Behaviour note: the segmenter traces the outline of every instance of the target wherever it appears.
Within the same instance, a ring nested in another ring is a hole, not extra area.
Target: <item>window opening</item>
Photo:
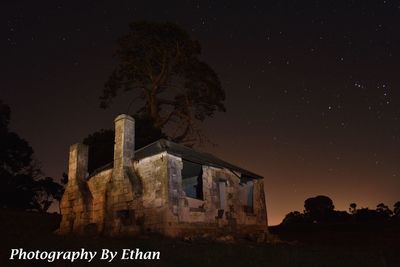
[[[200,164],[185,160],[182,160],[183,162],[182,177],[182,185],[184,192],[185,192],[187,197],[203,200],[203,185],[202,176],[203,172],[202,169],[202,165]]]

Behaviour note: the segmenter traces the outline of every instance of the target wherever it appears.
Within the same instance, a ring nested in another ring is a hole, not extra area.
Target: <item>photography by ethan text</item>
[[[38,260],[50,262],[59,261],[71,261],[69,262],[82,261],[91,262],[96,259],[111,262],[115,260],[160,260],[160,251],[143,251],[138,248],[131,249],[129,248],[122,249],[119,251],[107,249],[102,249],[98,251],[94,250],[89,250],[82,248],[78,250],[64,251],[56,251],[26,250],[22,248],[13,248],[10,252],[9,260]]]

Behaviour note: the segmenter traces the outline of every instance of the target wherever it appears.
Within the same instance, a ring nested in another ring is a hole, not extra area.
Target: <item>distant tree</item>
[[[356,220],[360,222],[378,222],[382,221],[382,215],[375,210],[372,210],[368,208],[360,208],[362,209],[358,209],[356,214],[355,215]]]
[[[379,203],[381,204],[378,204],[376,210],[382,217],[387,218],[392,217],[390,216],[394,213],[389,209],[389,207],[383,203]]]
[[[54,201],[55,200],[60,201],[64,190],[63,186],[58,183],[54,182],[53,178],[49,177],[45,177],[36,181],[35,188],[36,193],[35,202],[39,204],[40,205],[36,208],[39,210],[43,211],[47,211],[48,209]]]
[[[118,46],[115,55],[119,63],[107,81],[101,97],[101,107],[107,108],[120,91],[132,91],[134,95],[131,103],[138,101],[137,114],[148,116],[154,127],[162,131],[174,141],[192,145],[197,142],[203,140],[203,136],[197,124],[214,115],[218,111],[226,111],[223,103],[225,99],[225,93],[221,86],[218,76],[210,66],[199,59],[201,52],[200,44],[191,38],[188,33],[177,25],[172,23],[144,22],[135,22],[130,25],[130,32],[118,39]]]
[[[322,195],[318,196],[306,199],[304,205],[305,211],[304,211],[307,216],[312,220],[316,222],[319,222],[328,220],[334,210],[334,207],[333,202],[330,198],[326,196]]]
[[[62,175],[61,181],[60,179],[61,184],[66,185],[68,182],[68,174],[65,172],[63,172]]]
[[[114,146],[114,142],[115,134],[114,130],[108,129],[101,129],[101,130],[91,134],[84,138],[83,143],[89,146],[88,172],[91,173],[96,169],[101,167],[113,161]],[[166,138],[166,136],[162,133],[160,129],[155,128],[150,119],[146,117],[135,115],[135,149],[143,147],[161,138]],[[64,177],[64,181],[68,181],[67,177]]]
[[[333,210],[328,215],[326,219],[327,222],[336,223],[346,223],[351,221],[352,219],[352,215],[351,215],[345,211],[339,211]]]
[[[397,201],[394,205],[394,211],[393,209],[394,215],[395,217],[400,219],[400,201]]]
[[[46,211],[54,199],[59,199],[62,191],[62,186],[56,183],[49,177],[44,178],[37,162],[33,160],[33,150],[27,142],[9,129],[9,125],[11,114],[10,108],[0,100],[0,207],[6,208],[23,209]]]
[[[298,211],[295,211],[288,213],[284,218],[282,222],[283,225],[291,225],[296,224],[305,223],[305,219],[304,214],[303,214]]]
[[[357,211],[357,204],[355,203],[351,203],[349,206],[349,212],[354,215]]]
[[[0,135],[0,164],[1,170],[5,173],[2,175],[10,174],[14,174],[22,171],[29,167],[32,160],[33,150],[25,140],[21,138],[15,133],[10,131],[8,127],[9,125],[11,114],[10,108],[6,105],[0,100]]]

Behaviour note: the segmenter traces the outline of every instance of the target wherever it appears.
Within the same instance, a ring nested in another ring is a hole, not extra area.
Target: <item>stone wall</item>
[[[90,178],[87,183],[92,196],[92,204],[88,212],[90,216],[90,222],[96,229],[92,229],[99,233],[102,233],[104,229],[104,224],[106,217],[106,192],[107,186],[111,179],[112,175],[112,169],[108,169],[101,172]]]
[[[240,173],[235,173],[227,169],[208,166],[203,165],[203,174],[202,178],[203,188],[203,199],[201,200],[187,197],[182,187],[182,172],[183,164],[181,158],[171,155],[167,155],[168,159],[168,171],[169,179],[168,186],[169,192],[168,205],[169,209],[166,212],[167,227],[165,231],[167,235],[175,236],[208,232],[212,234],[219,234],[252,231],[260,231],[262,232],[267,230],[267,217],[263,184],[263,180],[253,180],[253,207],[252,212],[248,212],[241,201],[239,196],[243,186],[241,183]],[[224,192],[225,201],[221,201],[220,182],[225,188]]]
[[[62,233],[68,233],[72,232],[81,233],[83,232],[83,226],[89,223],[90,219],[89,213],[87,212],[90,208],[92,201],[92,197],[86,183],[88,151],[88,147],[82,144],[75,144],[70,147],[69,160],[68,183],[60,203],[60,209],[62,216],[59,232]]]
[[[203,185],[203,199],[201,200],[187,197],[182,187],[182,172],[183,164],[181,158],[163,152],[131,163],[132,169],[125,169],[124,180],[119,179],[113,180],[114,169],[105,170],[89,178],[88,182],[71,180],[68,185],[61,204],[63,219],[60,229],[63,233],[70,232],[83,233],[90,231],[111,235],[137,234],[145,232],[157,232],[172,236],[210,233],[214,235],[239,232],[266,230],[267,218],[263,185],[263,180],[253,180],[253,211],[247,213],[240,198],[240,192],[243,188],[240,178],[240,173],[235,173],[230,170],[203,165],[202,181]],[[220,183],[225,186],[225,201],[221,200]],[[72,168],[77,165],[71,160]],[[71,228],[70,220],[74,220]],[[119,183],[116,188],[115,183]]]
[[[134,235],[146,232],[157,232],[171,236],[178,236],[209,233],[214,235],[245,232],[266,231],[267,225],[267,217],[263,184],[263,180],[245,179],[240,178],[241,174],[227,169],[208,166],[199,166],[196,170],[201,171],[202,192],[201,196],[196,195],[197,199],[186,196],[182,183],[182,169],[184,164],[182,158],[164,152],[134,161],[134,119],[126,115],[120,115],[115,120],[115,146],[113,167],[102,171],[90,177],[87,177],[88,148],[81,144],[72,145],[70,149],[69,166],[69,180],[60,204],[62,219],[59,232],[64,233],[119,235]],[[245,205],[244,200],[252,204]]]
[[[59,233],[63,234],[70,233],[85,234],[89,232],[102,233],[106,215],[106,188],[111,178],[112,173],[112,169],[105,170],[92,177],[87,177],[87,168],[88,150],[86,146],[82,144],[76,144],[71,146],[70,150],[69,167],[69,180],[60,203],[60,210],[62,215],[62,219],[59,230]]]
[[[143,230],[146,232],[164,232],[165,224],[165,212],[168,201],[168,190],[167,183],[168,185],[167,170],[167,160],[166,153],[161,153],[156,155],[142,159],[138,161],[134,162],[134,168],[141,181],[141,207],[137,211],[137,213],[141,218],[144,223]]]

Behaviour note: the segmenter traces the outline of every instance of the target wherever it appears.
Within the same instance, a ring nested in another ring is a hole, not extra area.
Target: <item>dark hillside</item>
[[[60,266],[119,266],[123,265],[132,266],[229,266],[268,266],[279,267],[283,266],[326,267],[349,267],[366,266],[377,267],[400,266],[400,257],[396,246],[399,240],[399,228],[394,226],[387,226],[381,231],[375,231],[374,226],[360,227],[356,225],[342,228],[337,226],[289,229],[274,227],[270,230],[283,240],[296,241],[298,242],[270,244],[258,244],[244,240],[231,244],[220,243],[203,240],[189,242],[157,236],[150,236],[139,238],[114,238],[59,236],[52,234],[59,222],[59,216],[55,214],[10,211],[2,210],[0,214],[1,228],[0,266],[41,266],[45,265]],[[42,261],[9,261],[10,248],[23,248],[27,250],[78,250],[82,248],[100,252],[102,248],[120,251],[124,248],[147,250],[156,250],[161,252],[161,261],[123,261],[117,259],[110,263],[97,260],[91,263],[80,261],[72,263],[65,261],[58,261],[49,265]]]
[[[372,245],[376,245],[380,244],[385,245],[400,245],[400,223],[392,222],[384,222],[380,223],[354,223],[332,224],[302,224],[286,226],[281,225],[270,227],[270,232],[278,236],[282,241],[295,241],[306,244],[325,245],[336,245],[340,246],[345,245],[359,246]]]

